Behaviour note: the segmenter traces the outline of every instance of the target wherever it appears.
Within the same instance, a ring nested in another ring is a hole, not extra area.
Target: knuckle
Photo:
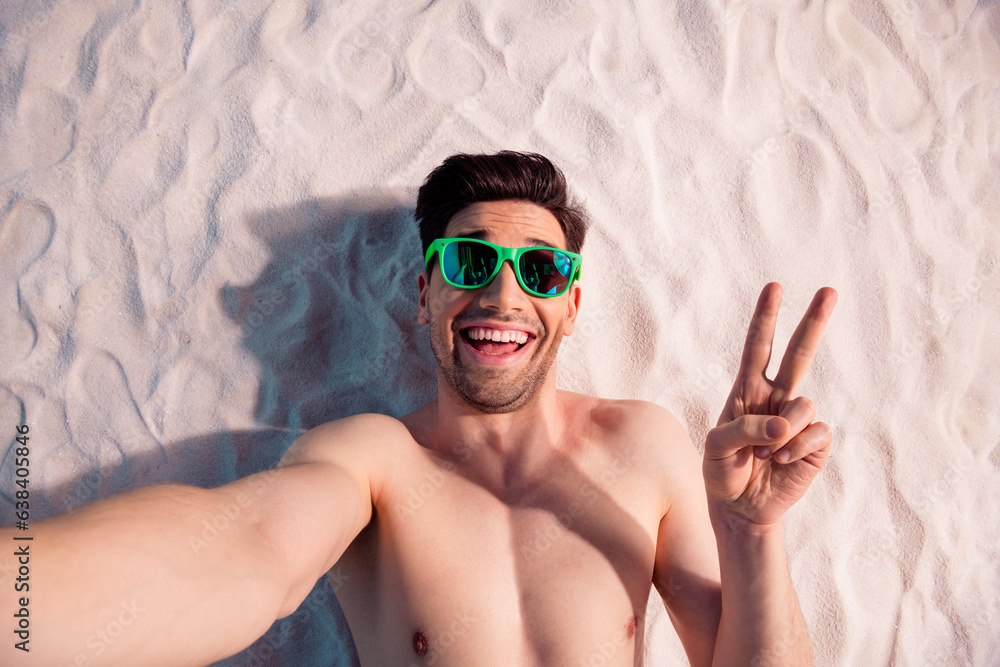
[[[706,436],[706,446],[712,448],[716,448],[720,445],[720,441],[724,439],[724,430],[726,429],[726,425],[721,425],[709,430]]]
[[[762,437],[767,439],[765,428],[766,420],[755,419],[753,415],[744,415],[739,418],[740,424],[739,431],[744,440],[751,441],[760,440]]]

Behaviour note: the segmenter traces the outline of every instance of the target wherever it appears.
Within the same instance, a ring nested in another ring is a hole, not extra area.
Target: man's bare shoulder
[[[382,458],[391,450],[413,442],[406,427],[397,419],[383,414],[365,413],[329,422],[311,429],[296,440],[282,458],[278,467],[309,462],[326,462],[343,463],[345,458],[363,461]]]
[[[643,475],[663,485],[663,496],[669,500],[674,490],[686,486],[688,478],[700,479],[700,455],[680,421],[666,408],[648,401],[607,399],[565,392],[567,404],[579,415],[581,426],[587,424],[592,436],[590,440],[599,442],[609,455],[631,462]]]
[[[608,435],[617,436],[644,443],[654,443],[660,447],[690,447],[690,441],[684,428],[678,419],[667,409],[655,403],[641,400],[621,399],[607,399],[569,392],[561,392],[565,403],[570,406],[570,413],[579,415],[582,421],[588,421],[597,428],[606,431]]]
[[[309,430],[294,442],[279,462],[278,468],[301,464],[327,464],[339,467],[364,486],[368,487],[376,504],[382,491],[394,476],[393,464],[405,458],[404,454],[417,447],[406,427],[397,419],[382,414],[366,413],[328,422]]]

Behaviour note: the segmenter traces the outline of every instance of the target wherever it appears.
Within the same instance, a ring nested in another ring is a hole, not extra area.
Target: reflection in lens
[[[442,254],[443,271],[447,280],[457,285],[464,286],[478,286],[483,284],[492,274],[497,261],[497,253],[491,248],[483,244],[471,242],[460,241],[448,244]]]
[[[557,295],[565,289],[569,281],[568,277],[572,266],[572,260],[566,255],[554,250],[532,250],[521,255],[520,268],[525,285],[529,290],[541,295]]]

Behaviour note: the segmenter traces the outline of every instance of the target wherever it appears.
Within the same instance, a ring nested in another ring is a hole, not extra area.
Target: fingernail
[[[784,464],[788,463],[791,458],[791,453],[785,450],[781,450],[774,455],[774,459],[779,463]]]
[[[758,446],[754,446],[754,455],[758,458],[767,460],[770,457],[771,453],[770,449],[768,447]]]
[[[773,418],[766,421],[765,430],[768,438],[776,438],[784,432],[781,418]]]

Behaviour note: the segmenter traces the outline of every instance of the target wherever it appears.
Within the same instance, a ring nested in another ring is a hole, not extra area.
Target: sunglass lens
[[[566,255],[557,251],[540,249],[526,252],[520,258],[520,271],[526,287],[537,294],[554,296],[560,294],[569,283],[572,260]]]
[[[478,286],[484,284],[492,274],[497,262],[498,257],[496,251],[490,247],[480,243],[464,241],[457,241],[448,244],[442,253],[442,265],[445,276],[452,284],[464,286]]]

